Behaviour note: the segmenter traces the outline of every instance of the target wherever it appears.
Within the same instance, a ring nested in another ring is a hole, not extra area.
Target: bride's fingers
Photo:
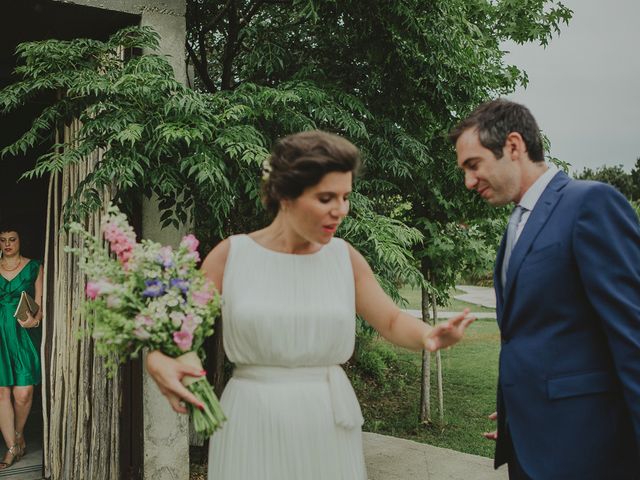
[[[449,323],[453,325],[455,325],[459,324],[468,318],[468,314],[470,313],[470,309],[469,308],[465,308],[462,312],[449,319]]]
[[[204,408],[202,404],[195,395],[188,390],[181,382],[178,378],[171,384],[171,394],[178,396],[182,400],[188,402],[201,409]],[[199,376],[198,374],[194,376]]]
[[[185,414],[187,413],[187,409],[183,402],[181,401],[179,397],[178,397],[174,395],[170,394],[166,396],[172,408],[175,412]]]
[[[167,387],[167,392],[163,392],[171,404],[174,410],[180,413],[185,413],[188,411],[182,402],[188,402],[201,409],[203,408],[202,403],[185,387],[177,380]]]
[[[206,375],[206,371],[193,366],[189,365],[180,364],[180,373],[182,377],[187,376],[199,378],[200,377]]]
[[[463,328],[464,329],[465,329],[472,323],[476,320],[476,317],[474,316],[470,316],[463,320],[461,324]]]

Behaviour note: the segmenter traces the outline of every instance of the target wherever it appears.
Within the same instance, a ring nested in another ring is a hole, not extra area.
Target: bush
[[[389,372],[389,368],[397,362],[398,358],[396,353],[391,345],[384,342],[376,341],[377,334],[359,335],[352,364],[363,375],[378,382],[383,383],[387,380]]]

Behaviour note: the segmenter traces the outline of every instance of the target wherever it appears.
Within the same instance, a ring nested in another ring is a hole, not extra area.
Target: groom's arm
[[[625,198],[616,189],[604,184],[593,184],[578,214],[572,241],[581,277],[590,301],[600,317],[607,336],[618,376],[622,384],[626,401],[631,414],[637,442],[640,447],[640,228],[637,215]]]

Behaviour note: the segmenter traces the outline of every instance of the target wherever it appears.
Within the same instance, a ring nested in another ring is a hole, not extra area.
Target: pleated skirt
[[[229,382],[221,398],[221,404],[228,418],[223,427],[210,440],[208,480],[367,480],[363,453],[361,427],[345,428],[335,423],[330,390],[328,382],[309,379],[278,381],[262,381],[234,377]]]

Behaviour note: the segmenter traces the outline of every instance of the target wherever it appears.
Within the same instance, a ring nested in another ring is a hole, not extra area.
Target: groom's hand
[[[487,439],[491,440],[496,441],[498,437],[498,434],[497,429],[496,431],[488,432],[483,433],[483,436]],[[498,416],[496,411],[487,417],[491,420],[496,421]]]

